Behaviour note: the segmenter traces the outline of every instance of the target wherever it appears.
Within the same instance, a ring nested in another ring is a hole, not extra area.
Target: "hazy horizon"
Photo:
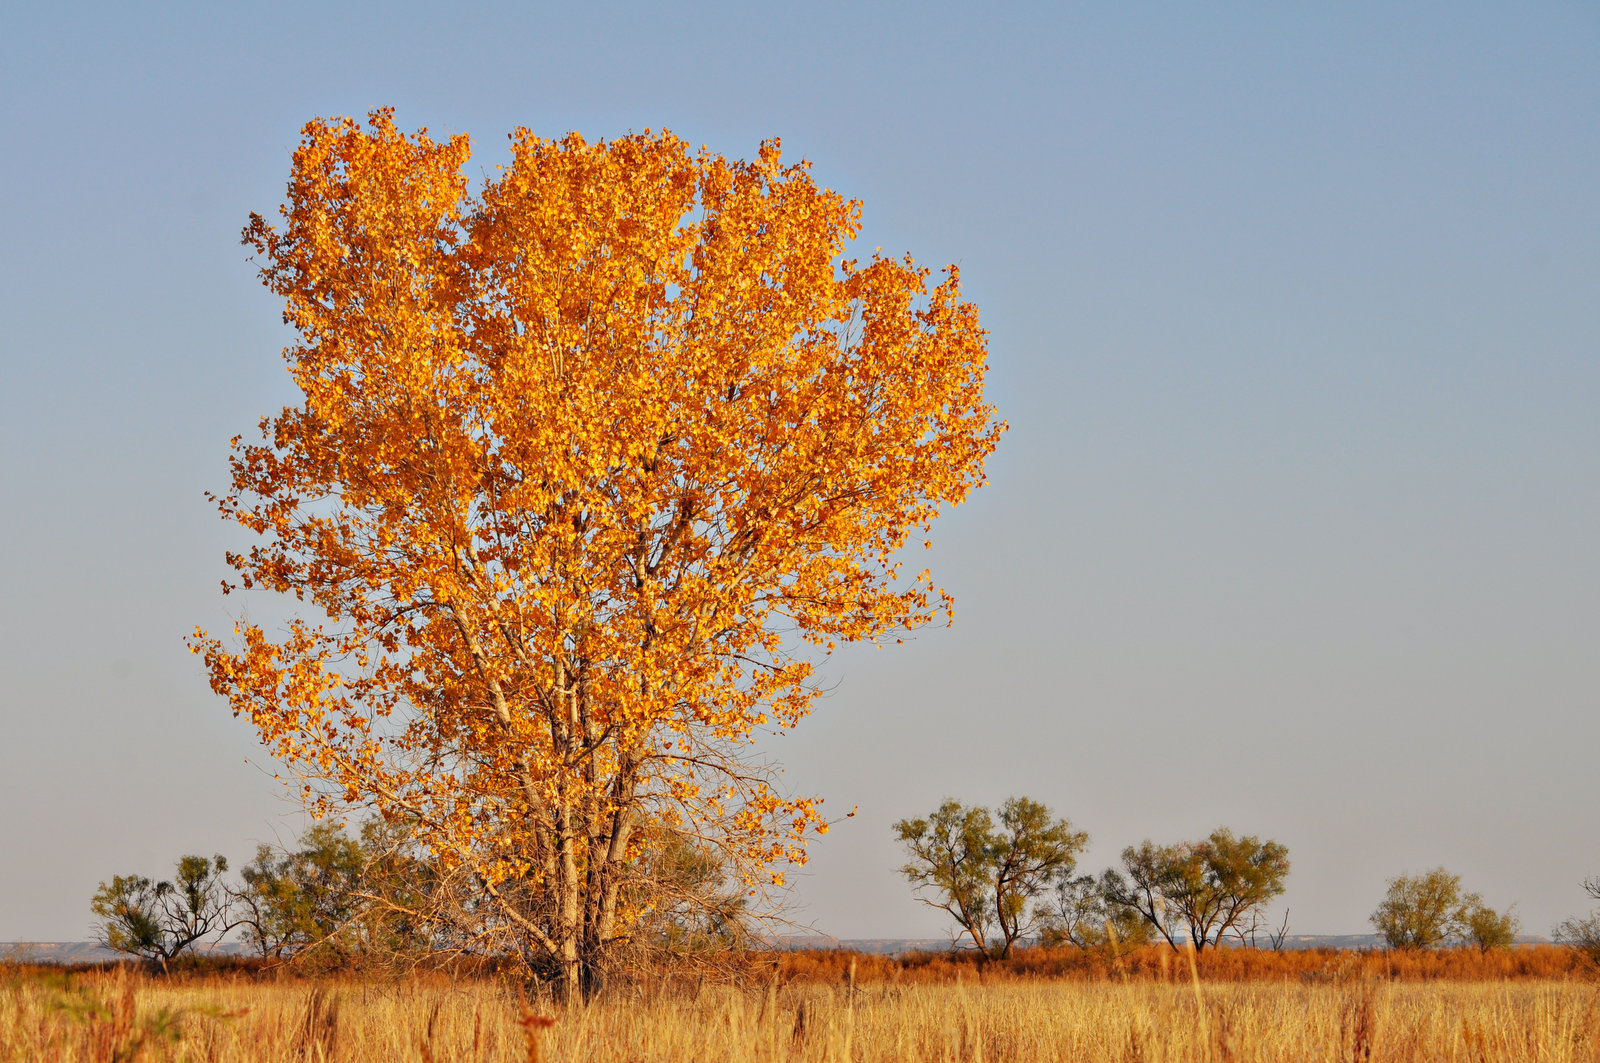
[[[955,622],[881,651],[847,647],[822,669],[829,695],[794,733],[765,743],[796,792],[822,794],[839,821],[794,878],[795,917],[839,938],[936,938],[946,923],[911,896],[889,825],[951,797],[988,804],[1027,794],[1093,835],[1083,868],[1098,871],[1139,840],[1182,841],[1224,826],[1286,843],[1291,934],[1362,934],[1390,876],[1445,865],[1496,908],[1515,902],[1528,935],[1593,906],[1579,882],[1599,870],[1600,549],[1600,11],[1585,5],[1280,8],[813,5],[770,14],[736,6],[393,7],[377,14],[341,5],[16,7],[1,47],[6,143],[0,411],[0,718],[0,941],[87,939],[95,883],[114,874],[164,875],[179,854],[220,852],[242,865],[259,841],[290,841],[303,821],[244,722],[232,719],[182,642],[197,624],[217,631],[249,600],[219,595],[229,534],[202,493],[226,486],[227,440],[296,398],[278,355],[287,333],[237,238],[249,212],[277,209],[304,121],[394,105],[401,128],[472,134],[475,177],[502,159],[513,127],[599,138],[660,126],[734,157],[775,135],[827,185],[866,204],[861,251],[908,252],[932,267],[955,261],[990,333],[990,399],[1012,426],[989,464],[992,483],[935,526],[931,569],[956,598]]]

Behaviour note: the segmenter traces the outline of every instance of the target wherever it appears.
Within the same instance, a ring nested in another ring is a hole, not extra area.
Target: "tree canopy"
[[[213,934],[222,935],[234,925],[230,915],[230,899],[222,879],[229,865],[225,857],[219,854],[211,858],[188,854],[177,859],[173,878],[156,882],[139,875],[113,876],[110,882],[100,882],[90,906],[97,919],[96,939],[107,948],[161,962],[162,966]]]
[[[1512,946],[1520,924],[1511,907],[1502,912],[1487,907],[1477,892],[1464,892],[1461,877],[1440,867],[1421,874],[1397,876],[1389,881],[1385,896],[1369,919],[1387,947],[1401,949],[1423,949],[1437,947],[1453,937],[1485,951]]]
[[[1200,841],[1161,846],[1147,840],[1122,852],[1123,870],[1110,872],[1106,879],[1107,897],[1113,904],[1137,913],[1175,949],[1181,931],[1198,951],[1232,933],[1243,939],[1266,904],[1283,893],[1290,868],[1287,846],[1251,835],[1237,836],[1228,828],[1219,828]]]
[[[925,903],[948,912],[979,953],[999,959],[1009,958],[1016,942],[1050,915],[1028,906],[1056,880],[1070,877],[1090,836],[1074,829],[1067,819],[1057,819],[1044,804],[1025,797],[1013,797],[1001,806],[998,819],[982,806],[968,807],[947,798],[929,817],[901,820],[892,826],[910,858],[901,869]]]
[[[752,161],[734,161],[652,131],[600,143],[513,133],[510,161],[473,192],[465,175],[470,141],[399,132],[387,110],[366,121],[316,119],[305,127],[278,222],[254,214],[244,235],[296,335],[284,358],[304,400],[262,420],[259,441],[234,440],[231,489],[216,498],[222,516],[261,536],[254,548],[227,556],[240,585],[293,595],[307,610],[277,635],[241,618],[230,641],[196,630],[213,685],[303,783],[313,806],[368,805],[409,826],[441,865],[484,897],[494,929],[571,991],[628,935],[639,827],[658,823],[715,850],[746,886],[773,880],[825,823],[816,800],[785,794],[741,752],[758,730],[790,728],[812,707],[814,656],[844,642],[880,640],[948,615],[952,602],[927,572],[902,573],[902,548],[924,542],[932,519],[984,482],[984,463],[1004,428],[984,399],[986,336],[952,266],[937,284],[909,258],[846,258],[862,206],[820,186],[770,140]]]

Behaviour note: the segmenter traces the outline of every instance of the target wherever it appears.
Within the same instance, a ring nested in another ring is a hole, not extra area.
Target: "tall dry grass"
[[[402,981],[265,980],[239,975],[160,980],[113,969],[66,974],[17,967],[0,984],[0,1060],[98,1063],[167,1060],[226,1063],[518,1061],[809,1063],[945,1061],[1185,1061],[1369,1061],[1600,1063],[1600,988],[1586,981],[1412,982],[1358,978],[1343,981],[1211,982],[1191,979],[1185,963],[1161,978],[1096,981],[964,979],[948,984],[791,982],[744,988],[709,985],[683,992],[623,992],[583,1010],[528,1009],[516,991],[490,980],[417,979]]]
[[[1482,951],[1471,948],[1403,951],[1311,949],[1276,952],[1264,949],[1214,948],[1203,951],[1197,958],[1200,975],[1204,981],[1256,982],[1289,979],[1314,982],[1362,980],[1453,981],[1556,980],[1587,977],[1597,972],[1576,949],[1546,945]],[[1051,978],[1080,980],[1169,979],[1187,968],[1187,960],[1162,944],[1115,955],[1105,951],[1068,948],[1032,948],[1020,950],[1009,961],[980,969],[975,953],[933,952],[893,956],[819,950],[768,955],[784,980],[841,981],[853,966],[858,981],[929,984],[976,978],[990,980]]]

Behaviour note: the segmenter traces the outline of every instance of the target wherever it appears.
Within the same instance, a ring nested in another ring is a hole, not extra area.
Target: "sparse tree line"
[[[97,919],[97,939],[108,948],[165,964],[208,939],[219,940],[235,930],[263,957],[277,959],[315,953],[323,964],[420,954],[451,946],[436,867],[408,846],[402,833],[373,818],[352,835],[334,822],[317,823],[301,835],[295,847],[258,846],[255,857],[232,878],[226,857],[180,856],[171,879],[154,881],[140,875],[116,876],[100,885],[90,905]]]
[[[315,823],[291,846],[258,845],[254,858],[232,877],[226,856],[183,855],[176,861],[172,877],[158,882],[135,873],[101,882],[92,900],[96,940],[106,947],[165,966],[205,941],[220,941],[235,931],[260,958],[318,968],[407,965],[456,954],[496,955],[505,951],[490,909],[481,902],[474,884],[418,848],[404,825],[373,817],[352,833],[331,820]],[[747,897],[730,884],[722,861],[681,832],[655,826],[643,831],[645,837],[625,901],[637,922],[622,961],[711,956],[748,943]]]
[[[986,959],[1005,960],[1021,940],[1114,952],[1161,941],[1173,948],[1191,945],[1197,952],[1224,943],[1281,950],[1288,934],[1288,909],[1279,920],[1268,919],[1267,906],[1283,894],[1291,863],[1286,845],[1221,827],[1203,839],[1159,845],[1149,840],[1122,850],[1120,864],[1097,875],[1079,873],[1077,862],[1090,837],[1037,801],[1016,796],[995,811],[947,799],[927,817],[901,820],[892,826],[909,859],[901,869],[922,901],[948,913],[958,928],[953,944],[979,951]],[[1478,893],[1464,891],[1461,877],[1440,868],[1421,874],[1396,876],[1369,919],[1387,948],[1424,949],[1459,943],[1486,951],[1512,946],[1521,924],[1511,908],[1490,909]],[[1555,936],[1600,965],[1600,909],[1555,927]],[[1583,884],[1590,895],[1600,901],[1600,876]]]
[[[1269,919],[1268,905],[1283,894],[1290,866],[1287,846],[1220,827],[1201,840],[1159,845],[1149,840],[1123,849],[1119,866],[1088,875],[1077,867],[1090,836],[1033,799],[1018,796],[994,810],[947,799],[927,817],[901,820],[892,827],[909,857],[901,869],[924,902],[948,913],[958,928],[952,945],[978,951],[985,960],[1005,960],[1024,942],[1102,951],[1113,957],[1156,942],[1203,951],[1224,944],[1282,950],[1288,935],[1288,911]],[[233,879],[224,856],[181,856],[167,881],[129,874],[100,883],[91,904],[101,945],[164,965],[209,939],[220,940],[235,930],[262,958],[323,967],[409,963],[460,953],[491,955],[503,950],[491,915],[474,888],[417,847],[404,825],[373,817],[352,834],[335,822],[314,823],[291,847],[263,845]],[[753,914],[716,854],[681,832],[656,825],[647,829],[625,902],[637,920],[623,963],[715,956],[751,946]],[[1370,922],[1389,949],[1426,949],[1458,944],[1487,951],[1511,946],[1521,925],[1512,909],[1490,909],[1478,893],[1464,891],[1461,877],[1439,868],[1392,879]],[[1600,966],[1600,909],[1557,925],[1553,935]],[[1583,883],[1588,894],[1600,901],[1599,875]]]

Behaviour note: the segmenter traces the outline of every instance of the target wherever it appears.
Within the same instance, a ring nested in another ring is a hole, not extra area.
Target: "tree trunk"
[[[589,836],[589,874],[585,928],[585,994],[591,998],[603,990],[616,934],[616,916],[625,869],[627,848],[631,833],[635,762],[625,753],[605,802],[612,810],[607,816],[599,816]]]
[[[569,801],[563,800],[558,816],[559,875],[556,920],[556,938],[559,950],[557,961],[558,966],[557,995],[564,1001],[573,1001],[581,998],[582,972],[580,949],[582,936],[580,895],[581,885],[578,873],[575,849],[576,840]]]

